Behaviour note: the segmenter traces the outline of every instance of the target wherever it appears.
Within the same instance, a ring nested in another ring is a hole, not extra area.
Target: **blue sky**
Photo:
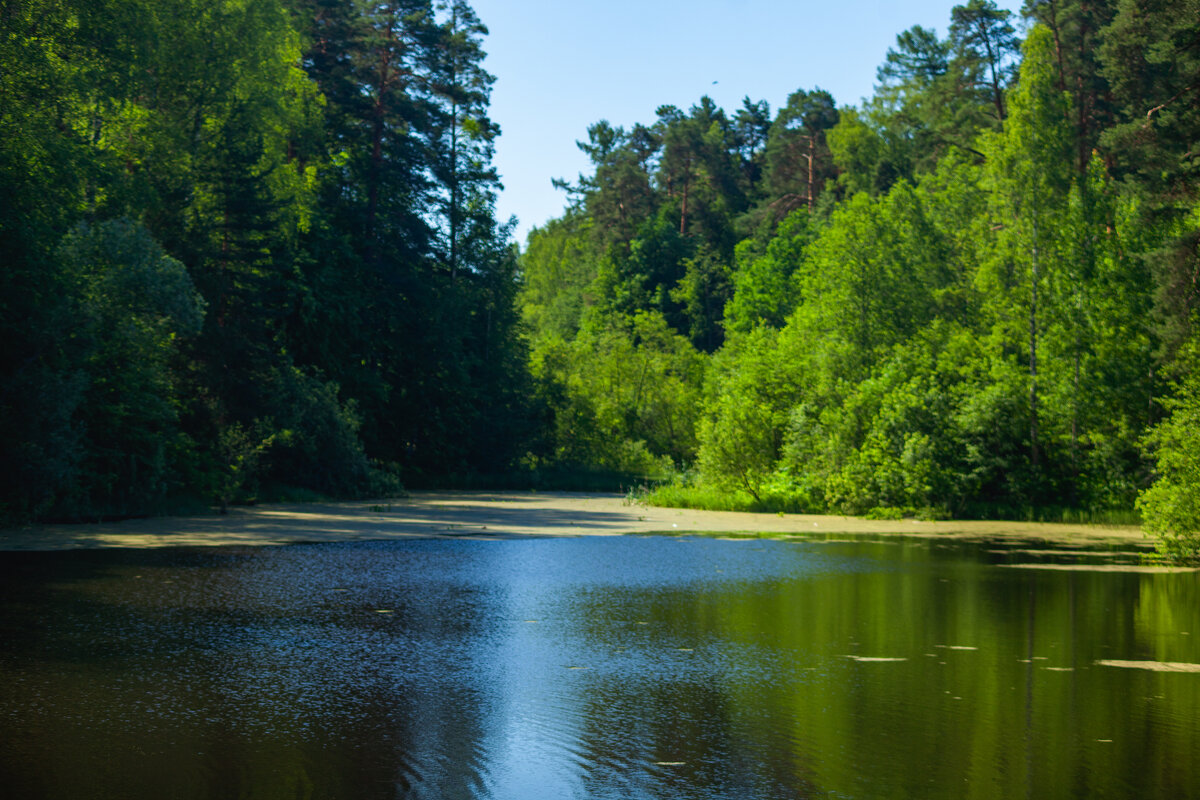
[[[495,160],[505,186],[497,205],[501,217],[518,216],[517,238],[523,245],[528,229],[560,214],[566,197],[550,185],[552,177],[574,178],[588,167],[587,159],[574,145],[599,118],[628,127],[636,122],[651,123],[657,106],[670,103],[686,109],[707,94],[731,114],[746,96],[769,101],[773,114],[796,88],[828,90],[840,105],[855,104],[872,93],[876,69],[898,33],[918,23],[946,35],[954,0],[906,2],[843,0],[823,4],[772,0],[692,0],[686,3],[651,0],[582,0],[473,0],[473,7],[491,32],[484,42],[487,69],[496,76],[490,116],[503,127]],[[997,0],[999,6],[1018,13],[1022,0]]]

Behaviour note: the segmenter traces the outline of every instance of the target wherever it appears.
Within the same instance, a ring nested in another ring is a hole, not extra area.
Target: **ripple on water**
[[[883,787],[904,786],[911,796],[954,797],[967,773],[1001,797],[1026,786],[1022,754],[998,748],[993,760],[975,757],[962,741],[1078,742],[1107,748],[1101,758],[1082,748],[1047,754],[1045,769],[1078,770],[1082,757],[1098,786],[1137,787],[1137,797],[1172,797],[1200,784],[1186,756],[1200,717],[1192,675],[1114,667],[1123,654],[1094,647],[1115,629],[1132,631],[1130,642],[1153,642],[1165,664],[1200,663],[1200,647],[1178,631],[1200,630],[1194,582],[1189,576],[998,570],[969,548],[623,537],[500,542],[418,541],[257,549],[69,554],[24,559],[0,586],[5,636],[0,644],[0,770],[20,786],[35,780],[28,765],[66,764],[98,785],[62,778],[50,797],[125,795],[149,760],[160,770],[143,796],[225,797],[272,792],[302,774],[312,796],[526,798],[883,796]],[[1137,729],[1173,771],[1148,773],[1120,732]],[[1068,620],[1076,634],[1069,660],[1056,637]]]

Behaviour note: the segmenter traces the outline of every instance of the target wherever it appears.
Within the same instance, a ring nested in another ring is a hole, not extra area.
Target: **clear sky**
[[[840,105],[856,104],[873,92],[876,69],[899,32],[919,23],[946,35],[952,6],[966,0],[914,0],[906,3],[877,0],[836,0],[820,4],[803,0],[691,0],[687,2],[644,0],[473,0],[472,6],[491,32],[484,42],[487,69],[496,77],[490,115],[502,128],[495,160],[505,187],[498,201],[499,217],[518,216],[517,240],[523,244],[529,229],[561,214],[566,196],[551,186],[552,177],[572,179],[589,170],[587,157],[574,146],[592,123],[603,118],[620,126],[654,122],[656,107],[669,103],[686,110],[706,94],[730,114],[740,107],[743,96],[769,101],[773,115],[793,90],[819,88],[829,91]],[[997,0],[997,5],[1018,13],[1022,0]]]

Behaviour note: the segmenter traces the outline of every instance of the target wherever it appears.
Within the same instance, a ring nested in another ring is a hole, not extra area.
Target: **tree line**
[[[395,491],[400,481],[508,464],[524,443],[525,356],[516,334],[516,266],[509,227],[495,218],[494,201],[500,185],[491,161],[498,129],[487,114],[492,77],[482,68],[484,27],[464,0],[407,0],[383,4],[337,0],[25,0],[0,4],[0,461],[0,518],[9,521],[123,516],[266,496],[354,495]]]
[[[522,257],[521,312],[531,332],[531,369],[549,427],[534,457],[676,476],[652,497],[667,502],[876,515],[1118,518],[1140,508],[1148,527],[1166,535],[1181,555],[1196,543],[1177,534],[1200,529],[1200,428],[1195,325],[1200,292],[1200,4],[1028,0],[1020,21],[988,0],[953,7],[945,37],[918,25],[900,34],[880,65],[874,95],[857,106],[840,106],[821,89],[797,90],[779,110],[748,98],[731,114],[704,97],[688,110],[660,106],[653,121],[626,129],[598,121],[579,145],[593,163],[590,173],[560,184],[570,198],[566,213],[532,233]]]
[[[778,110],[748,97],[730,114],[706,97],[687,109],[664,105],[630,130],[597,121],[579,144],[592,163],[587,174],[557,182],[568,198],[562,216],[533,231],[519,254],[496,210],[495,125],[487,115],[492,77],[483,67],[485,28],[465,0],[159,0],[27,0],[0,5],[0,516],[5,521],[123,516],[272,497],[361,496],[468,480],[527,484],[549,474],[671,478],[659,501],[878,515],[1036,516],[1141,514],[1182,556],[1197,550],[1185,533],[1200,529],[1200,352],[1194,331],[1200,292],[1200,53],[1198,0],[1028,0],[1020,20],[986,0],[953,7],[945,33],[913,26],[883,56],[873,97],[847,107],[819,88],[796,90]]]

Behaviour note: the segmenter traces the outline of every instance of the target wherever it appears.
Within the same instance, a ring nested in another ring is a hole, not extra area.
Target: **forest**
[[[919,26],[900,33],[881,60],[874,95],[859,106],[841,106],[821,88],[797,89],[778,110],[748,97],[730,113],[703,97],[689,109],[666,106],[628,131],[597,121],[580,144],[595,170],[563,185],[570,202],[564,215],[532,233],[522,256],[521,310],[529,332],[532,375],[553,426],[541,457],[672,476],[649,495],[650,502],[718,508],[824,512],[881,517],[979,517],[1130,521],[1140,516],[1181,554],[1197,551],[1184,532],[1200,530],[1200,378],[1195,327],[1200,281],[1200,3],[1029,0],[1020,19],[984,0],[951,9],[946,38]]]
[[[484,27],[465,1],[368,4],[333,0],[20,0],[0,6],[0,282],[0,465],[0,513],[10,519],[97,519],[241,502],[256,498],[384,495],[442,474],[499,469],[519,457],[528,433],[522,411],[528,372],[516,312],[517,266],[509,229],[494,218],[499,183],[491,162],[497,128],[486,115],[492,78],[482,67]]]
[[[559,181],[566,209],[518,245],[495,209],[497,127],[487,114],[493,77],[484,69],[486,28],[465,0],[25,0],[0,2],[0,516],[4,522],[117,518],[273,499],[386,496],[414,486],[650,486],[649,502],[876,516],[1139,520],[1178,558],[1200,553],[1200,0],[1028,0],[1020,19],[984,0],[951,8],[945,35],[917,26],[900,33],[881,59],[874,96],[853,107],[817,87],[797,89],[778,110],[750,97],[729,113],[704,96],[688,109],[665,105],[629,130],[599,119],[580,142],[591,172]]]

